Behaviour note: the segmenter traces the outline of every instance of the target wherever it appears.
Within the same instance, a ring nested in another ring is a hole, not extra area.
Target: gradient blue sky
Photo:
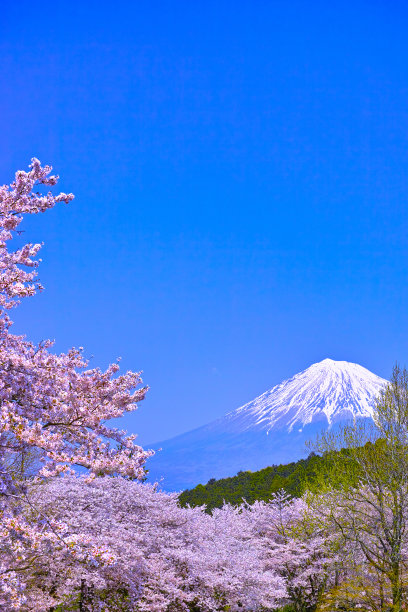
[[[32,155],[52,164],[62,178],[61,187],[76,194],[75,202],[25,222],[26,240],[45,241],[40,277],[47,290],[14,311],[15,329],[33,339],[56,338],[58,351],[81,344],[102,368],[119,355],[125,368],[142,369],[151,388],[139,411],[123,420],[127,429],[139,433],[141,443],[153,442],[199,426],[240,405],[312,363],[327,357],[358,362],[386,378],[395,362],[408,363],[408,86],[407,5],[403,2],[355,1],[327,2],[127,1],[107,2],[3,2],[0,41],[2,92],[0,100],[0,183],[9,182],[16,168],[26,168]]]

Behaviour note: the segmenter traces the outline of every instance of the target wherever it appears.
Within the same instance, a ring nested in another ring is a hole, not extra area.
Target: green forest
[[[314,480],[326,464],[327,459],[312,452],[307,458],[287,464],[270,466],[258,471],[241,471],[235,476],[227,478],[209,480],[207,484],[199,484],[193,489],[184,491],[179,497],[180,505],[185,506],[191,506],[206,505],[208,512],[216,507],[221,508],[225,502],[236,505],[246,502],[250,504],[257,500],[268,501],[278,491],[282,489],[294,497],[300,497],[306,488],[306,483]]]

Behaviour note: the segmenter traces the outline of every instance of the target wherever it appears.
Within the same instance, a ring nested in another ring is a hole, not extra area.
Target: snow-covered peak
[[[326,420],[330,426],[335,420],[363,417],[372,417],[375,402],[380,389],[388,382],[360,365],[343,361],[336,361],[327,358],[313,365],[289,379],[282,382],[247,404],[228,414],[222,419],[236,430],[261,429],[268,431],[274,428],[284,428],[290,431],[294,428],[300,429],[311,421]]]

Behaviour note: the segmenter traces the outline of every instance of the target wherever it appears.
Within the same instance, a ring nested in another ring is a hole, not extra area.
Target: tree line
[[[189,506],[205,505],[208,511],[221,507],[225,503],[236,505],[246,503],[252,504],[256,501],[269,501],[278,492],[282,490],[293,497],[300,497],[306,489],[308,481],[313,480],[320,471],[324,469],[326,461],[312,451],[307,458],[287,464],[273,465],[255,472],[247,471],[240,471],[236,476],[219,479],[211,479],[204,485],[200,484],[193,488],[182,492],[178,497],[182,506]]]

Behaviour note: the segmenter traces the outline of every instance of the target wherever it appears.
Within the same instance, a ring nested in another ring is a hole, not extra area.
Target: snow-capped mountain
[[[162,448],[148,462],[149,480],[161,479],[164,489],[178,490],[204,483],[209,479],[235,475],[240,470],[255,470],[274,464],[284,463],[296,460],[307,454],[305,442],[314,438],[317,433],[339,422],[357,418],[371,418],[376,398],[387,381],[359,365],[347,362],[325,359],[277,385],[252,401],[209,424],[153,446],[154,449]]]
[[[376,397],[386,381],[360,365],[347,362],[325,359],[277,385],[254,400],[223,417],[230,425],[242,431],[258,428],[268,431],[274,428],[286,428],[289,432],[295,427],[301,428],[315,420],[327,419],[328,425],[339,419],[371,417]]]

